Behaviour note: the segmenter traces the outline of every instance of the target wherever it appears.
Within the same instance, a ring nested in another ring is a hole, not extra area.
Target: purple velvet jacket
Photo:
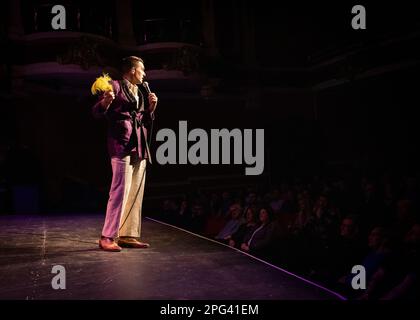
[[[108,123],[108,134],[107,140],[108,152],[111,157],[122,158],[135,151],[140,159],[148,159],[151,163],[151,158],[148,143],[148,130],[154,115],[148,111],[148,99],[143,98],[147,93],[142,91],[141,86],[139,86],[138,94],[139,96],[138,109],[136,100],[129,91],[127,85],[122,81],[112,80],[111,82],[115,98],[106,111],[100,103],[101,97],[97,103],[93,106],[92,111],[95,118],[105,118]]]

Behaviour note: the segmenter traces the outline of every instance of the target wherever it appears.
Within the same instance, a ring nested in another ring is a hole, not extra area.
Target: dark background
[[[271,185],[285,179],[317,175],[372,176],[389,173],[399,176],[416,175],[418,171],[419,131],[417,112],[419,101],[419,14],[412,2],[394,4],[342,1],[336,4],[299,2],[235,1],[180,1],[167,3],[162,1],[7,1],[1,20],[0,171],[0,213],[102,212],[106,203],[111,173],[105,145],[105,125],[91,118],[90,109],[95,100],[90,93],[90,85],[103,70],[114,76],[120,57],[132,54],[143,56],[149,75],[150,85],[160,98],[154,132],[162,128],[178,128],[178,120],[187,120],[189,128],[265,128],[265,173],[257,177],[244,177],[244,166],[196,166],[184,165],[162,166],[155,162],[149,169],[146,196],[152,202],[193,189],[212,190],[230,182],[232,186]],[[68,31],[51,31],[51,5],[60,3],[66,7]],[[357,4],[365,5],[367,13],[367,30],[353,30],[351,8]]]

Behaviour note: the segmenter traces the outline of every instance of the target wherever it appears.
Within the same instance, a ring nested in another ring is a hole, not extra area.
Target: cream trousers
[[[121,159],[116,157],[111,158],[111,162],[113,175],[110,189],[104,226],[102,232],[102,236],[113,238],[121,236],[140,237],[141,233],[141,224],[142,206],[144,191],[146,172],[146,159],[140,160],[133,156],[127,156]]]

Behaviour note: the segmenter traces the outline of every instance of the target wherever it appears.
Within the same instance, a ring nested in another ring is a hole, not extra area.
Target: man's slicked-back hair
[[[121,68],[122,75],[128,72],[133,68],[135,68],[137,63],[139,62],[144,63],[142,59],[136,56],[129,56],[122,59]]]

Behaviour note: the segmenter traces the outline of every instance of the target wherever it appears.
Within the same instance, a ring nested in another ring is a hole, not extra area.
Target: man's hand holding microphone
[[[143,83],[142,84],[148,94],[149,108],[150,113],[153,113],[155,110],[157,105],[158,99],[155,93],[151,92],[149,85],[147,81],[143,81]]]

